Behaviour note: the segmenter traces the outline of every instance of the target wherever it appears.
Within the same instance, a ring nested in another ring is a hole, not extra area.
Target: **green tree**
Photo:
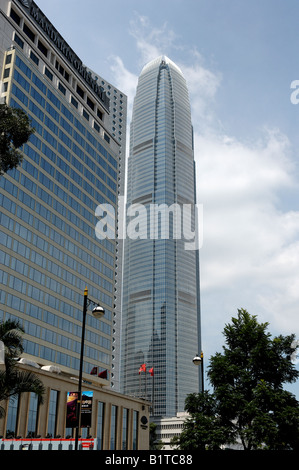
[[[29,118],[23,110],[10,107],[5,104],[0,104],[0,175],[1,175],[13,168],[17,167],[22,160],[22,153],[19,149],[23,144],[27,142],[30,137],[36,130],[32,127],[31,127]]]
[[[37,376],[31,372],[21,371],[17,366],[17,359],[23,351],[22,340],[22,334],[24,331],[18,322],[9,320],[5,322],[0,323],[0,341],[4,342],[5,350],[5,365],[2,371],[0,369],[0,402],[8,400],[10,398],[16,398],[20,393],[29,392],[35,392],[42,404],[45,391],[43,384]],[[4,408],[0,406],[0,418],[4,416]]]
[[[171,442],[171,446],[184,450],[220,450],[223,445],[233,441],[231,429],[222,422],[222,418],[218,414],[218,403],[215,397],[207,390],[199,394],[191,394],[187,396],[185,403],[185,410],[188,412],[189,416],[184,423],[182,432],[179,436],[175,436]]]
[[[151,422],[150,425],[150,429],[149,438],[150,440],[149,445],[149,449],[152,450],[161,450],[163,447],[163,443],[162,441],[158,441],[157,438],[156,430],[157,426],[156,423]]]
[[[244,450],[260,449],[277,450],[287,449],[299,450],[299,404],[294,395],[283,388],[285,384],[295,382],[299,375],[291,359],[298,346],[294,347],[294,335],[276,337],[272,339],[267,331],[268,323],[259,324],[255,316],[251,316],[246,310],[241,309],[231,323],[224,328],[225,344],[222,354],[218,353],[211,357],[208,369],[208,376],[214,393],[206,392],[202,395],[190,395],[186,401],[186,409],[190,415],[180,439],[180,447],[190,444],[193,437],[193,444],[205,448],[214,449],[232,443],[242,443]]]

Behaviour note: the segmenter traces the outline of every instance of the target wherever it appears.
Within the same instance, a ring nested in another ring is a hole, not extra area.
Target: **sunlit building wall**
[[[117,313],[120,309],[116,284],[121,273],[117,267],[118,249],[117,240],[99,240],[95,233],[97,218],[94,211],[99,204],[108,203],[116,208],[122,189],[122,163],[125,148],[126,98],[120,91],[87,68],[34,2],[0,0],[0,30],[1,100],[10,106],[23,109],[29,116],[36,131],[22,149],[24,157],[21,166],[0,177],[1,226],[0,243],[0,283],[0,320],[18,319],[25,330],[24,342],[25,356],[42,364],[56,364],[72,374],[79,369],[83,297],[85,286],[90,298],[104,307],[105,314],[101,321],[88,314],[85,339],[84,374],[89,374],[93,367],[98,367],[98,372],[107,372],[107,378],[103,381],[118,389],[118,383],[114,381],[115,348],[117,343]],[[100,383],[104,379],[92,376]]]

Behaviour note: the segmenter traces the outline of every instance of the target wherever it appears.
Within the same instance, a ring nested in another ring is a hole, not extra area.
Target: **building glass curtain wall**
[[[89,297],[104,306],[105,316],[101,321],[87,314],[83,373],[89,373],[96,366],[99,372],[106,370],[111,372],[115,293],[115,268],[116,240],[98,240],[95,233],[96,222],[95,209],[100,203],[118,204],[120,137],[112,136],[108,94],[102,92],[101,99],[88,84],[84,79],[66,59],[40,25],[47,25],[47,32],[53,27],[34,3],[1,0],[0,23],[2,32],[0,56],[2,99],[10,106],[23,109],[29,116],[36,132],[22,149],[24,156],[22,163],[18,168],[0,177],[0,283],[0,320],[18,319],[25,330],[24,343],[25,355],[42,365],[55,363],[70,373],[79,370],[83,297],[84,290],[87,285]],[[124,102],[122,112],[126,114],[126,106]]]
[[[179,68],[166,57],[160,57],[145,66],[140,75],[133,109],[130,140],[130,153],[128,163],[127,212],[130,216],[139,209],[138,229],[130,233],[128,228],[138,220],[128,216],[127,224],[128,232],[125,244],[123,298],[122,353],[123,389],[125,393],[146,398],[153,402],[152,414],[156,416],[174,416],[179,411],[183,411],[186,394],[199,391],[198,368],[194,367],[192,360],[200,348],[199,268],[198,263],[198,250],[186,250],[185,239],[175,236],[176,216],[169,211],[168,228],[155,217],[151,217],[150,207],[175,206],[181,210],[186,205],[193,208],[195,203],[195,171],[193,151],[193,133],[188,92],[185,80]],[[190,222],[194,230],[194,210]],[[143,363],[147,369],[139,370]]]

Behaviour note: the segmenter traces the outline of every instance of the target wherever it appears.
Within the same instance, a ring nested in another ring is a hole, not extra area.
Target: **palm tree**
[[[4,360],[5,366],[4,370],[0,370],[0,402],[7,400],[10,398],[15,399],[20,393],[29,392],[36,393],[42,404],[45,391],[44,385],[36,375],[31,372],[21,371],[16,367],[17,360],[23,351],[22,340],[22,334],[25,331],[17,321],[9,320],[4,322],[0,323],[0,342],[2,341],[4,345],[5,358]],[[4,416],[5,410],[1,405],[0,408],[0,418]]]

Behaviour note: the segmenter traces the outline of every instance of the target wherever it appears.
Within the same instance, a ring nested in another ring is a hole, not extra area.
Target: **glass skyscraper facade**
[[[10,106],[23,109],[29,116],[36,131],[22,149],[24,157],[20,167],[0,177],[0,320],[18,319],[25,329],[24,344],[26,357],[42,365],[55,364],[71,374],[79,370],[83,300],[84,288],[88,287],[88,297],[104,307],[105,314],[101,321],[88,314],[85,338],[84,373],[88,375],[95,365],[99,372],[107,370],[113,386],[113,361],[115,357],[116,312],[117,240],[99,240],[94,233],[97,221],[95,211],[98,204],[109,203],[116,208],[122,182],[120,164],[125,149],[126,97],[118,90],[88,70],[33,1],[13,1],[1,0],[0,22],[1,32],[0,54],[1,100]]]
[[[122,379],[123,391],[128,394],[146,398],[152,401],[152,416],[175,416],[177,412],[183,411],[186,395],[198,391],[201,386],[199,370],[191,361],[201,348],[200,333],[199,265],[197,249],[188,249],[185,235],[187,220],[193,234],[196,230],[195,207],[196,203],[195,168],[193,149],[193,132],[188,91],[182,71],[170,59],[162,56],[146,65],[140,75],[134,102],[130,133],[130,153],[128,161],[127,212],[127,230],[124,253],[122,343]],[[189,219],[184,211],[190,208]],[[159,219],[164,212],[168,218]]]

